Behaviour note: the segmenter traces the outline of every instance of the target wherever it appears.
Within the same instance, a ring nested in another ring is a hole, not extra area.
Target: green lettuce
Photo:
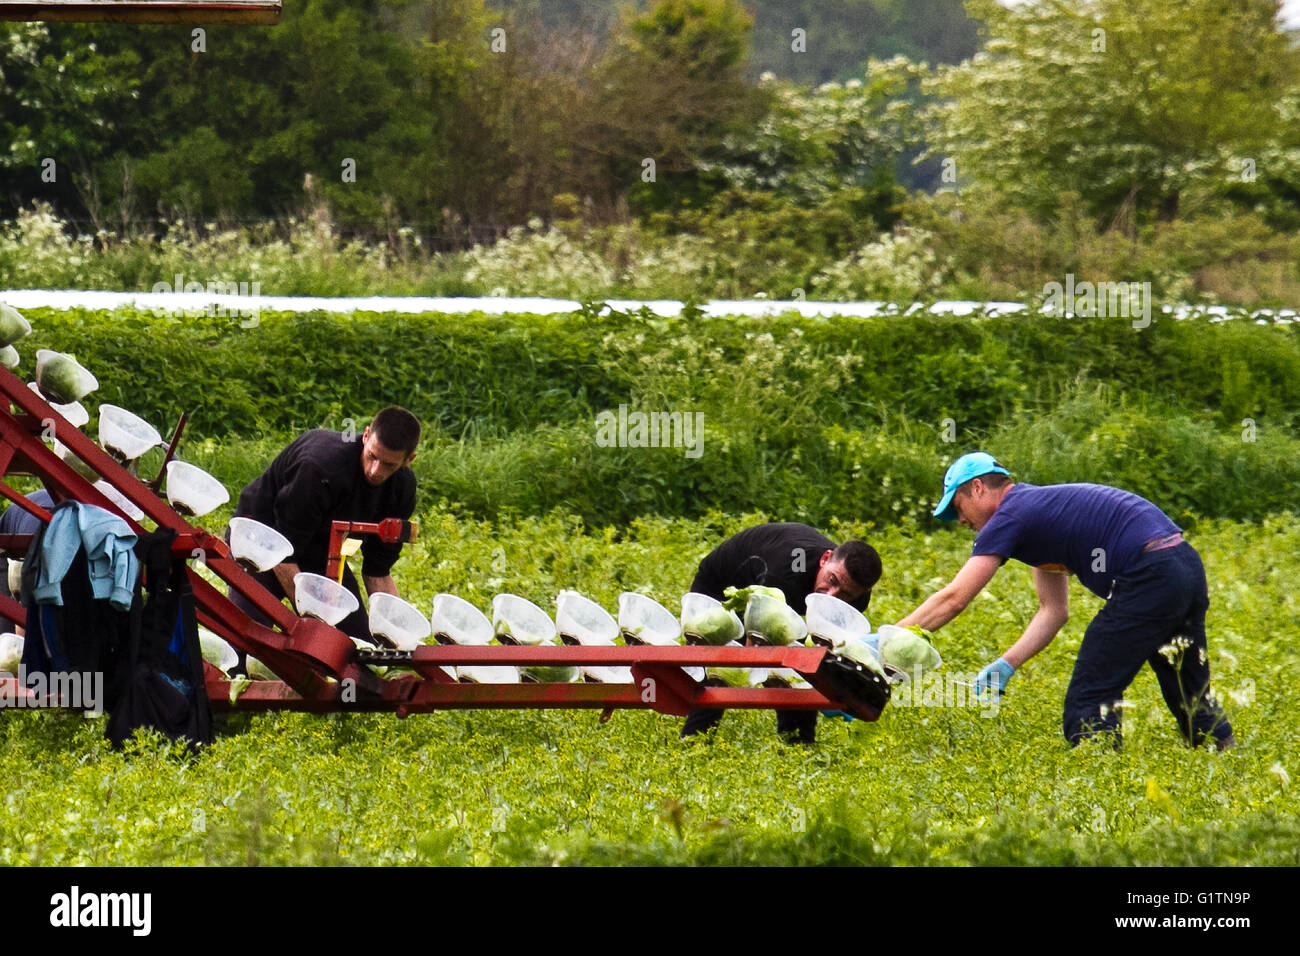
[[[27,320],[16,310],[4,303],[0,303],[0,346],[10,346],[31,332],[31,327]]]
[[[723,605],[725,609],[743,615],[751,594],[760,593],[778,600],[784,603],[786,599],[784,593],[776,588],[759,585],[753,585],[742,588],[728,587],[723,592],[724,596]]]
[[[24,637],[11,633],[6,633],[0,639],[0,670],[11,674],[17,675],[23,651],[24,643]]]
[[[78,401],[98,386],[93,376],[72,357],[62,353],[54,353],[48,357],[37,373],[37,383],[42,393],[50,400],[57,404],[68,404]]]
[[[698,634],[705,643],[718,646],[739,640],[744,632],[737,616],[723,608],[719,607],[704,612],[694,619],[686,623],[685,630]]]
[[[863,642],[857,641],[848,641],[834,649],[833,653],[841,657],[851,660],[864,666],[878,675],[884,676],[883,666],[875,653],[870,646]]]
[[[575,681],[577,676],[577,668],[572,666],[533,665],[519,668],[522,674],[538,682],[545,683],[569,683]]]
[[[248,677],[254,680],[279,680],[281,679],[264,664],[252,656],[247,656],[245,667]]]
[[[806,627],[796,613],[787,606],[783,595],[777,592],[777,596],[765,595],[755,595],[748,603],[745,614],[745,624],[746,630],[758,633],[770,644],[778,646],[785,646],[803,639],[807,633]]]
[[[938,652],[927,639],[931,635],[919,628],[891,628],[887,632],[882,628],[880,647],[881,656],[885,662],[906,672],[910,672],[916,668],[929,669],[939,666],[941,658]]]

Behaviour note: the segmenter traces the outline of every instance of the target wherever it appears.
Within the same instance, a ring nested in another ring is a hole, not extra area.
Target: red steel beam
[[[0,0],[0,21],[15,20],[64,22],[157,23],[175,24],[214,23],[246,25],[273,25],[280,22],[281,0],[167,0]]]
[[[332,520],[328,545],[328,559],[324,576],[332,580],[339,580],[342,563],[344,559],[341,554],[342,544],[351,535],[375,534],[385,543],[406,543],[418,540],[418,527],[416,523],[393,517],[384,519],[378,522],[363,522],[343,520]]]
[[[625,666],[638,663],[671,665],[675,667],[708,666],[787,668],[803,673],[813,673],[819,668],[829,650],[823,647],[786,646],[717,647],[701,645],[677,646],[504,645],[423,645],[410,652],[413,669],[422,670],[421,665],[434,666],[470,664],[570,666],[583,665]]]
[[[218,712],[292,710],[315,712],[396,712],[399,716],[453,709],[557,708],[566,709],[647,709],[679,717],[697,708],[819,710],[841,706],[816,690],[785,688],[715,688],[694,684],[697,689],[689,698],[661,697],[656,686],[654,695],[638,684],[574,683],[516,683],[504,684],[438,683],[411,678],[384,682],[387,686],[385,695],[345,700],[343,684],[331,684],[329,694],[302,695],[281,681],[252,681],[233,705],[229,701],[230,681],[209,675],[207,688],[213,709]]]
[[[27,618],[27,608],[9,595],[6,583],[3,591],[0,595],[0,613],[9,620],[14,621],[25,627]]]
[[[668,647],[498,646],[418,648],[415,652],[361,653],[362,658],[415,668],[422,677],[406,677],[385,681],[379,694],[347,695],[341,681],[307,695],[292,695],[278,682],[253,682],[233,706],[228,704],[228,685],[215,670],[209,677],[209,692],[217,708],[239,710],[293,709],[311,711],[393,711],[400,716],[446,709],[495,709],[525,707],[610,709],[619,708],[649,709],[681,717],[696,708],[776,709],[797,710],[840,709],[869,721],[879,718],[881,708],[859,700],[839,701],[834,685],[823,687],[818,668],[828,652],[823,648]],[[481,684],[452,682],[440,666],[454,663],[571,665],[585,663],[631,666],[632,680],[625,683],[527,683]],[[804,669],[813,688],[751,688],[709,687],[692,680],[681,668],[703,664],[719,666],[781,666],[792,662]]]

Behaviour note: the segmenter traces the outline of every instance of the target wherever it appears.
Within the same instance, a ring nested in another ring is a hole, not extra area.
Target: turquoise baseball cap
[[[933,513],[936,518],[946,521],[955,521],[958,516],[953,503],[953,497],[957,488],[971,479],[992,473],[1008,475],[1009,471],[998,463],[994,457],[984,452],[972,452],[959,457],[947,470],[944,479],[942,498]]]

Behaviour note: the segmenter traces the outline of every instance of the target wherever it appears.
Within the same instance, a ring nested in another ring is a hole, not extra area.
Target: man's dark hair
[[[854,582],[869,594],[882,575],[882,564],[879,554],[872,546],[861,540],[850,540],[838,546],[832,553],[832,559],[842,562],[847,572]]]
[[[380,411],[374,418],[371,424],[371,428],[379,442],[389,450],[410,455],[416,451],[420,439],[421,427],[415,416],[405,409],[397,406],[390,406]]]
[[[1010,483],[1012,479],[1007,475],[997,472],[990,472],[970,479],[955,489],[954,493],[962,493],[968,496],[971,492],[971,483],[978,478],[988,490],[995,491]]]

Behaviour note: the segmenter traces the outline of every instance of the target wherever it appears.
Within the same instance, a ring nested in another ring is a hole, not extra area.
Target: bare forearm
[[[905,626],[918,626],[928,631],[936,631],[961,613],[994,575],[1002,560],[996,555],[978,555],[970,557],[950,583],[935,593],[899,623]]]
[[[293,562],[283,562],[272,569],[282,589],[292,603],[296,604],[295,599],[294,577],[300,572],[300,567]]]
[[[396,597],[400,596],[394,580],[391,575],[387,575],[380,577],[374,577],[364,576],[364,581],[368,595],[372,595],[376,593],[386,593]]]
[[[1002,656],[1009,664],[1018,669],[1028,660],[1048,646],[1068,619],[1048,609],[1040,608],[1022,635]]]
[[[966,602],[946,588],[935,593],[909,615],[897,623],[901,626],[918,626],[928,631],[936,631],[954,618],[965,608]]]

